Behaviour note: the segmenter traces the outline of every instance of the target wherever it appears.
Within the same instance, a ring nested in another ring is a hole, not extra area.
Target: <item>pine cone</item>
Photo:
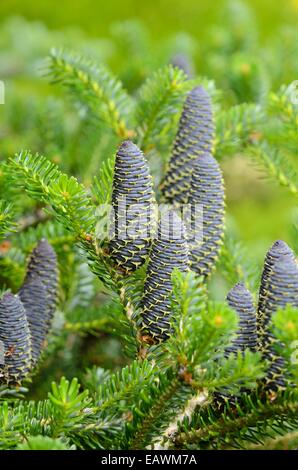
[[[179,123],[179,128],[174,143],[172,154],[164,180],[161,187],[162,192],[168,203],[187,203],[191,184],[191,177],[193,169],[193,162],[203,153],[208,152],[212,152],[214,137],[214,127],[212,114],[211,101],[207,92],[204,88],[199,86],[193,89],[187,96]]]
[[[57,259],[56,254],[51,245],[43,238],[33,250],[30,257],[24,284],[21,290],[21,294],[26,303],[28,302],[31,295],[32,286],[31,281],[37,279],[42,282],[45,290],[44,309],[40,312],[40,316],[44,315],[44,320],[41,320],[41,329],[47,334],[51,326],[56,307],[58,291],[58,276]],[[37,308],[32,306],[36,300],[32,297],[29,311],[27,313],[30,319],[31,314],[33,318],[29,320],[29,325],[36,320],[36,314],[30,313],[32,308],[33,309]],[[39,292],[36,299],[37,305],[38,305],[43,292]],[[38,291],[38,282],[33,289]]]
[[[202,211],[202,241],[191,237],[190,248],[190,257],[191,269],[199,274],[206,277],[210,275],[218,257],[219,251],[223,241],[224,229],[224,209],[225,205],[224,184],[222,174],[218,164],[211,154],[206,152],[199,157],[194,164],[189,201],[191,208],[192,217],[197,215],[194,211],[195,206]]]
[[[115,216],[115,230],[109,245],[111,257],[116,264],[127,272],[135,270],[143,264],[146,259],[151,242],[152,220],[152,213],[154,201],[153,187],[148,165],[143,154],[136,145],[129,141],[124,141],[119,148],[116,156],[112,197],[112,204]]]
[[[31,342],[30,333],[25,310],[18,296],[9,293],[5,293],[0,302],[0,338],[1,344],[4,350],[4,365],[0,366],[0,379],[9,384],[17,384],[29,374],[31,367]]]
[[[20,299],[25,309],[31,335],[32,349],[32,366],[35,366],[39,359],[42,351],[48,330],[47,315],[48,317],[47,304],[45,300],[47,296],[46,289],[38,276],[37,278],[29,279],[25,281],[19,292]]]
[[[275,391],[286,386],[283,371],[285,364],[284,359],[278,355],[275,349],[276,346],[282,347],[283,346],[274,336],[270,330],[272,314],[280,308],[284,308],[288,304],[298,308],[298,267],[293,252],[284,241],[276,241],[268,252],[265,259],[264,268],[261,280],[259,299],[258,322],[258,346],[264,358],[268,360],[270,364],[265,381],[265,389]]]
[[[142,326],[144,331],[155,340],[162,341],[168,338],[170,334],[171,300],[172,290],[172,282],[171,277],[173,269],[177,268],[181,271],[186,271],[188,268],[188,249],[185,229],[180,218],[174,212],[170,211],[169,214],[168,224],[163,217],[159,224],[157,236],[153,243],[149,258],[142,302]]]

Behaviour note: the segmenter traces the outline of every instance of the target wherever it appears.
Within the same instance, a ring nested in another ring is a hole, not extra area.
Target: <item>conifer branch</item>
[[[278,435],[273,437],[269,437],[259,444],[252,444],[246,447],[247,450],[296,450],[298,443],[298,431],[293,430],[282,435]]]
[[[30,197],[43,203],[51,206],[58,220],[69,230],[73,231],[76,236],[80,239],[85,237],[87,233],[91,231],[94,224],[94,210],[90,198],[87,194],[85,188],[73,177],[69,177],[61,172],[58,167],[50,162],[44,157],[37,154],[34,156],[28,152],[24,151],[14,157],[10,161],[11,170],[17,181],[24,188]]]
[[[264,112],[260,105],[252,104],[240,104],[219,112],[215,117],[216,126],[215,143],[215,154],[217,158],[221,158],[227,155],[232,154],[246,147],[251,141],[258,140],[262,136],[260,134],[264,120]]]
[[[121,400],[128,400],[133,403],[143,388],[147,386],[157,372],[153,364],[145,360],[141,361],[135,360],[132,364],[122,369],[121,372],[114,374],[104,382],[104,384],[100,386],[97,392],[97,402],[101,412],[107,411],[111,416],[114,412],[121,413]]]
[[[276,181],[282,186],[286,187],[289,192],[295,196],[298,194],[298,175],[296,170],[289,159],[281,152],[266,143],[258,146],[250,146],[248,149],[248,154],[252,156],[257,164],[262,166],[266,170],[266,174]]]
[[[298,406],[294,395],[287,398],[285,397],[283,401],[275,404],[269,401],[262,403],[259,401],[247,401],[245,405],[250,405],[250,408],[237,406],[237,413],[238,417],[235,417],[234,409],[227,407],[225,412],[217,419],[212,412],[206,416],[196,416],[196,427],[180,433],[174,440],[175,446],[179,447],[184,446],[195,445],[199,448],[219,448],[227,442],[235,448],[242,447],[241,442],[245,441],[245,437],[249,441],[254,439],[258,442],[258,435],[262,434],[263,437],[270,435],[270,431],[274,426],[275,420],[283,421],[289,425],[292,430],[297,426],[297,414]]]
[[[150,436],[156,425],[156,423],[160,418],[161,412],[162,414],[166,408],[166,415],[169,410],[169,402],[179,391],[181,384],[178,377],[173,376],[164,384],[161,383],[159,391],[155,391],[156,396],[154,396],[154,392],[152,389],[153,396],[149,402],[150,408],[145,407],[144,411],[140,410],[141,416],[136,421],[136,428],[132,434],[132,436],[129,440],[129,449],[143,449],[149,441]],[[169,416],[165,419],[169,420]]]
[[[0,240],[8,233],[16,230],[16,224],[14,220],[14,212],[12,204],[5,201],[4,200],[0,200]]]
[[[73,93],[74,100],[79,102],[82,108],[86,108],[91,113],[92,117],[107,125],[116,135],[122,139],[132,137],[132,131],[128,128],[128,123],[131,116],[132,106],[132,101],[124,90],[121,83],[102,65],[98,66],[82,58],[64,51],[59,51],[54,49],[50,54],[48,73],[54,83],[61,83]]]
[[[162,149],[168,141],[167,132],[172,132],[172,128],[173,120],[179,111],[185,94],[189,89],[189,85],[187,77],[181,69],[168,65],[153,74],[144,84],[139,90],[138,103],[136,109],[136,118],[139,128],[139,146],[146,152],[156,145],[158,149]]]
[[[225,233],[224,243],[221,249],[218,266],[219,271],[231,286],[240,281],[244,282],[247,287],[249,287],[252,292],[255,292],[257,285],[257,270],[253,260],[249,255],[243,244],[230,235]]]

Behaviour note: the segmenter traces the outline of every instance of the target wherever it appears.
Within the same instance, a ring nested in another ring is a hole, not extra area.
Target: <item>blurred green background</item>
[[[113,46],[107,41],[113,34],[115,23],[127,20],[139,20],[146,26],[148,34],[152,35],[151,50],[148,54],[156,55],[161,44],[173,35],[182,32],[188,33],[180,36],[184,49],[191,49],[197,73],[215,80],[216,85],[226,93],[227,101],[237,102],[230,94],[230,83],[225,84],[232,71],[229,59],[230,50],[224,35],[233,34],[228,28],[237,28],[238,17],[226,21],[225,10],[225,2],[218,0],[208,2],[201,0],[161,0],[155,1],[141,0],[117,0],[101,1],[87,0],[42,1],[0,0],[0,19],[10,32],[10,39],[0,36],[0,46],[2,50],[0,62],[0,73],[12,77],[13,89],[32,89],[32,70],[26,70],[26,64],[31,68],[36,66],[36,62],[32,62],[29,49],[34,50],[35,57],[45,55],[52,43],[71,46],[75,51],[83,43],[86,50],[106,61],[115,72],[119,72],[127,88],[132,83],[123,71],[130,60],[129,51],[127,57],[124,49],[119,60],[119,54],[113,54]],[[227,188],[227,200],[230,216],[228,222],[229,226],[244,243],[259,263],[263,257],[264,253],[274,239],[283,238],[293,245],[293,224],[297,218],[297,205],[294,197],[276,184],[265,180],[261,171],[244,158],[236,156],[223,162]],[[252,0],[241,4],[248,6],[251,18],[246,18],[246,11],[239,24],[239,37],[243,36],[245,41],[254,43],[257,34],[257,45],[247,51],[253,61],[252,51],[260,52],[260,47],[264,47],[258,68],[262,66],[262,58],[271,55],[273,64],[275,59],[281,69],[284,52],[278,49],[284,41],[280,36],[280,30],[287,31],[287,28],[297,29],[298,11],[298,0],[288,0],[284,2],[263,0]],[[289,66],[286,74],[277,73],[268,86],[276,91],[283,82],[298,79]],[[35,24],[36,35],[31,37],[30,24],[23,28],[19,20],[8,24],[9,17],[21,16],[31,21],[41,21],[39,25]],[[10,147],[7,143],[5,153],[18,151],[21,144],[26,145],[26,141],[18,143],[13,139]],[[48,93],[47,83],[39,78],[36,86]],[[44,25],[56,32],[45,41]],[[221,48],[222,40],[224,55],[214,55],[214,49]],[[100,43],[88,43],[89,39],[99,39]],[[9,48],[18,52],[14,60]],[[292,47],[297,36],[292,39],[290,32],[289,40]],[[253,87],[257,83],[252,76]],[[2,106],[1,114],[7,112]],[[214,56],[216,64],[211,63]]]
[[[223,0],[214,0],[210,2],[203,0],[120,0],[99,1],[93,0],[71,0],[55,1],[45,0],[38,2],[34,1],[10,0],[2,0],[0,6],[0,14],[2,19],[12,15],[21,15],[32,20],[42,20],[51,28],[60,28],[66,26],[78,26],[93,36],[104,36],[108,34],[110,25],[116,21],[122,21],[128,19],[137,18],[145,22],[149,29],[157,39],[164,37],[178,30],[186,31],[202,40],[211,23],[217,18],[223,4]],[[246,2],[255,12],[257,21],[263,36],[271,35],[281,22],[289,22],[295,24],[297,17],[297,0],[286,0],[282,3],[276,0],[271,1],[265,0],[250,0]]]

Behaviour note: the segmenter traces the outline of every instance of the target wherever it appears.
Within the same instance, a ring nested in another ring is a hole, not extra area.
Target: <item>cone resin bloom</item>
[[[230,290],[227,296],[227,303],[237,314],[239,321],[236,336],[231,345],[226,350],[226,355],[233,353],[244,352],[246,348],[255,352],[257,348],[257,335],[256,312],[253,302],[253,297],[249,291],[242,282],[239,282]]]
[[[116,264],[127,272],[134,271],[143,264],[146,259],[151,242],[152,230],[154,230],[153,213],[155,199],[154,198],[152,179],[150,174],[148,165],[143,154],[137,146],[130,141],[124,141],[120,146],[116,155],[114,174],[112,198],[112,205],[114,212],[114,230],[109,245],[111,258]]]
[[[188,253],[188,247],[186,237],[186,231],[180,218],[174,211],[169,211],[166,217],[161,218],[157,232],[157,235],[153,243],[149,258],[142,302],[142,327],[144,334],[148,334],[153,340],[160,341],[166,340],[169,336],[171,331],[170,323],[171,311],[172,280],[171,278],[173,269],[177,268],[181,271],[187,271],[189,262]]]
[[[207,92],[203,87],[199,86],[194,88],[187,96],[179,123],[179,128],[174,143],[172,154],[161,189],[166,201],[170,203],[187,203],[191,184],[191,177],[193,169],[193,164],[202,153],[208,152],[212,152],[214,137],[214,128],[211,103],[210,97]]]
[[[198,211],[200,211],[202,222],[200,229],[201,237],[196,236],[190,244],[190,261],[192,270],[205,277],[210,275],[214,267],[219,254],[220,248],[223,242],[224,230],[225,197],[224,190],[224,183],[221,170],[217,162],[210,153],[204,152],[196,161],[194,165],[189,200],[192,218],[194,217],[198,218]]]
[[[19,297],[10,293],[5,293],[0,301],[0,336],[1,348],[4,354],[4,365],[0,363],[0,383],[3,382],[10,384],[18,384],[29,374],[31,367],[31,341],[30,332],[24,307],[19,298]]]
[[[24,283],[20,293],[22,299],[26,307],[26,311],[30,327],[36,324],[38,314],[37,309],[42,301],[42,295],[45,295],[42,309],[39,315],[40,319],[39,326],[43,332],[43,334],[47,334],[51,326],[56,307],[58,292],[58,270],[56,253],[46,239],[42,239],[33,250],[30,257]],[[40,281],[43,287],[43,290],[38,282],[32,283],[34,281]],[[35,336],[33,330],[31,335]],[[35,292],[36,297],[33,296]]]
[[[258,346],[264,358],[268,360],[270,364],[265,381],[265,385],[267,389],[275,391],[285,386],[285,382],[283,374],[284,363],[284,359],[277,354],[275,348],[278,344],[282,348],[270,330],[272,315],[280,308],[284,308],[287,304],[298,308],[298,267],[293,252],[284,241],[279,240],[273,244],[266,256],[262,275],[259,295],[258,318]]]

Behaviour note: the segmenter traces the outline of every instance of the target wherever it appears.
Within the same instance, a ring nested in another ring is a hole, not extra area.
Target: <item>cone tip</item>
[[[124,140],[120,145],[118,149],[118,154],[125,155],[128,153],[133,152],[140,152],[140,150],[136,144],[129,140]]]

